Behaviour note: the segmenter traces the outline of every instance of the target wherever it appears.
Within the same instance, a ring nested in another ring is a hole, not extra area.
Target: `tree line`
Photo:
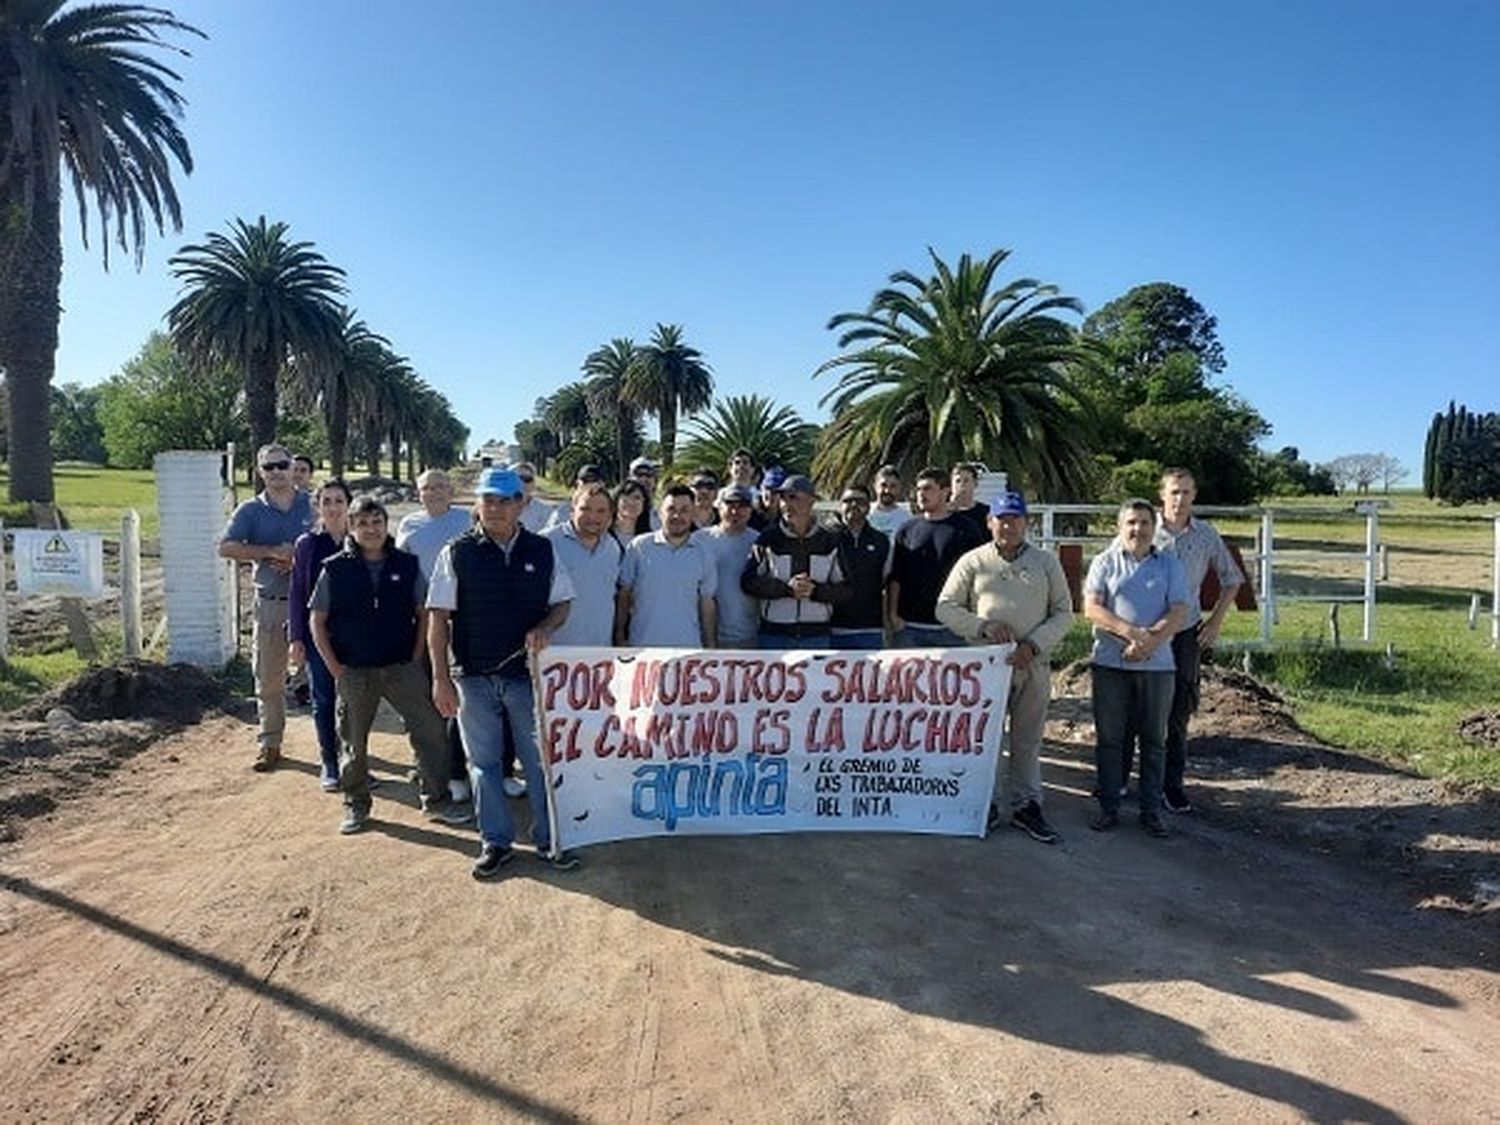
[[[1500,413],[1478,413],[1450,400],[1446,412],[1435,413],[1428,429],[1424,448],[1423,491],[1428,498],[1455,504],[1500,499]]]
[[[1081,302],[1036,279],[1005,280],[1000,272],[1010,252],[1001,248],[983,258],[965,255],[952,265],[929,250],[931,272],[896,271],[862,311],[839,313],[828,321],[839,351],[812,374],[833,381],[821,402],[833,415],[827,425],[813,425],[766,395],[713,397],[713,370],[679,325],[658,324],[646,346],[618,336],[583,357],[581,377],[536,400],[533,414],[514,430],[522,455],[565,482],[584,463],[618,479],[634,455],[648,449],[670,464],[722,470],[734,448],[748,448],[760,463],[811,472],[833,487],[850,480],[869,480],[878,466],[892,463],[910,479],[921,467],[974,460],[1004,471],[1022,488],[1056,501],[1153,493],[1164,466],[1191,466],[1205,500],[1240,504],[1268,494],[1331,494],[1344,486],[1333,467],[1309,465],[1291,446],[1269,455],[1257,447],[1271,427],[1245,399],[1216,381],[1228,365],[1215,320],[1185,288],[1164,281],[1136,287],[1085,318]],[[645,418],[658,418],[659,439],[653,448],[642,431]]]

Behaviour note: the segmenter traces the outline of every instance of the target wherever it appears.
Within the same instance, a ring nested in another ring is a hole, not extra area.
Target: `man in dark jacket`
[[[467,805],[448,801],[447,741],[442,721],[429,696],[422,663],[426,632],[426,585],[416,556],[397,549],[389,536],[387,511],[375,498],[361,496],[349,506],[349,540],[344,550],[326,561],[311,597],[311,629],[315,643],[337,685],[337,715],[344,748],[339,777],[346,811],[339,830],[346,835],[362,831],[370,816],[367,751],[369,733],[381,699],[387,700],[404,721],[418,765],[423,809],[431,820],[458,825],[472,819]]]
[[[778,487],[781,518],[761,532],[741,575],[742,591],[761,600],[758,642],[761,649],[825,649],[831,647],[831,618],[834,605],[847,600],[851,592],[843,568],[836,534],[818,525],[814,516],[815,488],[807,476],[788,476]]]
[[[848,600],[834,606],[832,617],[832,646],[839,649],[860,650],[881,649],[883,642],[885,583],[889,573],[891,540],[868,522],[872,501],[870,490],[862,484],[854,483],[845,488],[841,496],[841,526],[838,535],[844,569],[853,593]]]

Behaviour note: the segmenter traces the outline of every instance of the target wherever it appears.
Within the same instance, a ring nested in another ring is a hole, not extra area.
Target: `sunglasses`
[[[529,475],[521,475],[520,480],[524,483],[534,483],[534,477]]]
[[[278,460],[265,462],[260,465],[261,469],[267,471],[284,471],[290,469],[292,462],[289,460]]]

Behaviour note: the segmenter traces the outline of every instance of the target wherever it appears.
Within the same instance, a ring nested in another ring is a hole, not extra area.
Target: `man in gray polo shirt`
[[[664,494],[660,507],[662,527],[657,531],[635,537],[627,547],[622,561],[616,607],[615,640],[617,645],[708,648],[717,646],[717,572],[712,554],[692,536],[693,491],[688,486],[675,484]]]
[[[543,531],[573,582],[575,595],[567,620],[552,634],[552,643],[558,645],[608,647],[612,643],[616,593],[624,548],[610,532],[615,516],[615,509],[607,485],[597,482],[579,484],[573,493],[570,518]]]
[[[274,768],[280,758],[286,718],[286,695],[288,595],[295,540],[315,522],[309,494],[294,487],[292,471],[293,457],[285,447],[273,443],[262,447],[257,454],[258,473],[264,485],[263,491],[236,507],[219,542],[218,553],[223,558],[252,563],[255,592],[252,664],[259,720],[258,754],[251,768],[263,773]]]
[[[1188,722],[1198,706],[1201,652],[1216,643],[1225,617],[1245,577],[1216,528],[1192,515],[1197,488],[1192,474],[1184,468],[1168,468],[1159,482],[1163,513],[1153,541],[1158,551],[1176,557],[1183,565],[1189,597],[1187,619],[1171,641],[1175,665],[1174,694],[1167,727],[1163,800],[1167,810],[1178,813],[1192,812],[1184,786]],[[1219,597],[1207,618],[1201,613],[1200,592],[1210,568],[1215,572],[1219,586]]]
[[[1159,552],[1154,546],[1155,512],[1148,500],[1131,499],[1119,509],[1117,538],[1092,561],[1084,585],[1085,615],[1093,626],[1092,674],[1099,812],[1089,824],[1094,830],[1107,831],[1117,826],[1126,730],[1133,725],[1139,737],[1141,763],[1140,822],[1149,835],[1160,838],[1169,834],[1161,819],[1166,727],[1173,694],[1174,670],[1171,640],[1188,616],[1188,594],[1184,570],[1176,558]]]
[[[740,577],[759,534],[748,525],[754,498],[752,491],[744,485],[732,484],[720,490],[717,499],[719,523],[694,533],[694,537],[713,554],[717,572],[716,578],[717,637],[719,648],[756,649],[760,602],[741,590]]]

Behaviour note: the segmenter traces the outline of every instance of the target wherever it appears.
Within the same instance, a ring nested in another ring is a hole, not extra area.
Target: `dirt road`
[[[267,777],[249,773],[250,727],[221,716],[149,747],[0,847],[0,1122],[475,1121],[522,1119],[618,1122],[1266,1120],[1464,1122],[1500,1120],[1500,989],[1495,917],[1415,909],[1412,886],[1340,857],[1245,827],[1229,777],[1203,785],[1222,812],[1175,820],[1176,838],[1156,843],[1131,827],[1103,837],[1084,828],[1091,775],[1079,742],[1048,743],[1049,805],[1065,843],[1050,849],[1008,829],[987,840],[845,836],[657,840],[589,849],[583,870],[563,875],[519,858],[504,882],[480,886],[467,873],[475,835],[423,823],[403,782],[406,748],[394,735],[378,735],[377,823],[364,837],[337,836],[338,799],[318,791],[309,720],[294,719],[288,766]]]

